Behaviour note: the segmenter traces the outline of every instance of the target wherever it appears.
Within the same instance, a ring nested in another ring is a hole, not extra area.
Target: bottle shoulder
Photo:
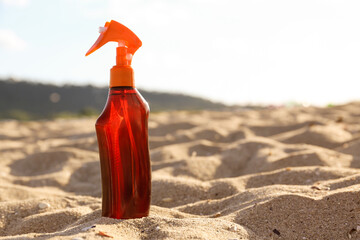
[[[101,114],[96,121],[96,125],[105,125],[111,122],[116,122],[120,121],[125,117],[131,120],[136,120],[147,119],[149,114],[149,107],[147,103],[143,97],[142,97],[138,91],[128,92],[118,92],[112,93],[110,90],[108,97],[107,102]]]

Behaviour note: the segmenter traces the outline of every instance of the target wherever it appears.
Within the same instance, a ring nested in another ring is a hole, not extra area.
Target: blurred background
[[[127,0],[122,1],[108,0],[0,0],[0,118],[16,118],[23,119],[76,114],[95,114],[101,110],[105,102],[110,69],[115,63],[115,43],[110,43],[85,59],[85,54],[99,36],[98,27],[112,19],[120,22],[135,32],[143,42],[143,46],[138,50],[133,59],[136,85],[155,111],[178,109],[223,109],[241,105],[264,106],[273,105],[277,106],[297,104],[306,106],[339,104],[359,99],[360,61],[359,1],[319,1],[313,0],[299,1],[277,0],[273,1],[203,0],[152,0]]]

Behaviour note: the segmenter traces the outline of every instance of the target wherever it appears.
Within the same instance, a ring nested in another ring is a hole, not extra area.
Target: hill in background
[[[100,88],[89,85],[85,86],[66,85],[62,86],[24,81],[17,81],[10,79],[5,80],[0,80],[0,118],[12,118],[25,120],[30,119],[46,118],[66,116],[85,115],[90,115],[99,114],[102,110],[106,101],[108,92],[108,88]],[[152,112],[175,110],[223,110],[228,107],[223,104],[196,97],[180,94],[174,94],[158,92],[153,92],[139,89],[142,95],[148,102]]]

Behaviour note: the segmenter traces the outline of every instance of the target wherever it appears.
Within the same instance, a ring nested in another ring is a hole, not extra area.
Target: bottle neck
[[[132,87],[113,87],[111,88],[110,88],[108,93],[110,97],[111,96],[115,96],[120,95],[124,96],[124,94],[131,94],[138,93],[137,89]]]
[[[113,66],[113,67],[110,71],[110,88],[117,87],[134,87],[134,74],[133,70],[131,66]]]

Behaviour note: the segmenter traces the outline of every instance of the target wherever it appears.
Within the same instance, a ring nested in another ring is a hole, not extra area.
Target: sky
[[[315,105],[336,104],[360,99],[360,1],[304,0],[300,1],[284,0],[256,0],[252,1],[238,0],[50,0],[0,0],[0,77],[5,78],[9,77],[47,83],[107,86],[109,81],[109,70],[115,63],[115,55],[116,43],[109,43],[88,57],[84,55],[99,36],[98,27],[104,25],[106,21],[115,20],[130,28],[142,41],[143,45],[134,55],[132,65],[135,72],[135,83],[137,87],[148,90],[174,92],[194,95],[230,104],[280,104],[292,101]]]

